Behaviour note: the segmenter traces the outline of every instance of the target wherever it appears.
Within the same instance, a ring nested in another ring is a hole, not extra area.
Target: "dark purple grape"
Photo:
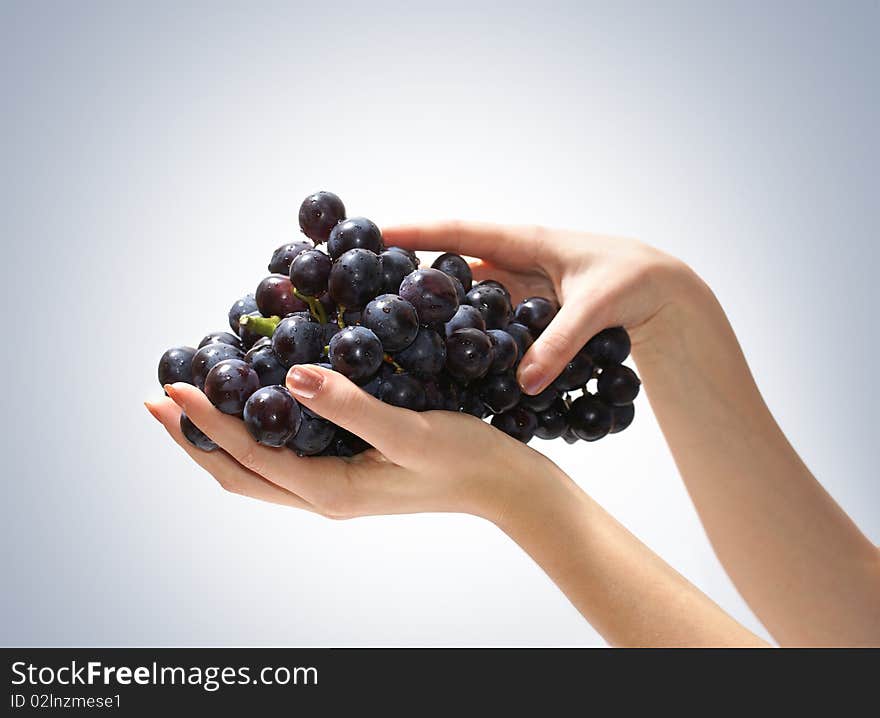
[[[360,308],[379,293],[382,282],[382,274],[378,255],[367,249],[356,248],[347,251],[334,262],[328,279],[329,294],[338,305],[347,308]]]
[[[593,364],[590,355],[582,348],[565,367],[558,377],[553,381],[553,387],[560,391],[568,391],[583,387],[593,377]]]
[[[448,337],[456,330],[464,328],[474,328],[482,331],[486,331],[486,326],[482,316],[477,309],[469,305],[460,305],[451,319],[445,323],[445,336]]]
[[[285,244],[279,247],[274,251],[269,263],[268,268],[269,272],[287,276],[294,258],[303,251],[314,248],[311,242],[301,240],[291,243]]]
[[[325,334],[324,325],[314,321],[307,315],[299,314],[283,319],[277,326],[272,337],[272,349],[282,365],[288,367],[298,364],[314,363],[320,359],[325,345]]]
[[[209,344],[216,343],[222,343],[230,345],[239,349],[243,348],[239,336],[238,336],[226,331],[219,331],[217,332],[213,332],[205,336],[200,342],[198,346],[199,349]]]
[[[447,338],[446,343],[447,354],[446,361],[446,369],[452,376],[464,380],[471,380],[480,378],[486,375],[494,359],[492,343],[488,335],[480,330],[471,328],[457,330]]]
[[[323,340],[324,348],[328,346],[331,339],[342,329],[334,319],[333,321],[329,321],[325,324],[321,325],[323,333]]]
[[[255,391],[246,401],[243,411],[243,417],[246,428],[254,440],[261,444],[276,448],[284,446],[299,430],[301,422],[301,413],[299,405],[285,387],[278,385],[263,387]]]
[[[305,198],[300,207],[298,217],[300,227],[304,234],[318,244],[327,241],[331,231],[339,222],[345,219],[346,211],[342,200],[332,192],[320,191]]]
[[[466,260],[458,254],[450,253],[446,253],[439,256],[432,265],[432,267],[458,279],[466,292],[471,289],[473,281],[473,277],[471,269]]]
[[[361,325],[372,330],[381,341],[384,351],[389,352],[396,352],[404,349],[412,343],[419,331],[419,319],[415,309],[409,302],[394,294],[383,294],[374,299],[366,305],[361,318]]]
[[[420,259],[414,251],[402,247],[396,246],[390,246],[386,247],[386,251],[402,253],[409,257],[413,264],[415,268],[418,268],[420,264]]]
[[[375,398],[379,398],[379,393],[384,382],[388,375],[384,370],[386,365],[390,367],[393,374],[393,369],[389,365],[383,364],[379,371],[370,378],[366,383],[360,384],[361,389]]]
[[[634,418],[635,409],[633,404],[629,404],[623,406],[611,407],[612,415],[612,426],[610,433],[615,434],[623,431],[630,426]]]
[[[514,315],[515,321],[527,327],[533,337],[539,336],[550,323],[558,311],[555,305],[547,299],[542,297],[531,297],[524,300],[516,307]]]
[[[338,427],[334,441],[322,455],[327,455],[336,456],[342,458],[350,458],[359,454],[371,448],[370,444],[358,436]]]
[[[533,336],[527,327],[517,322],[511,322],[504,331],[511,335],[516,342],[519,349],[520,356],[524,356],[528,349],[534,342]]]
[[[635,372],[627,366],[617,365],[604,368],[598,379],[597,388],[599,396],[608,404],[614,406],[620,406],[631,404],[638,395],[641,383]]]
[[[479,310],[483,317],[488,329],[505,329],[510,324],[513,313],[509,296],[501,285],[482,282],[473,287],[467,294],[467,302]]]
[[[334,441],[337,427],[331,422],[321,417],[304,407],[300,407],[301,413],[301,421],[298,432],[287,442],[286,446],[301,456],[310,456],[320,454]]]
[[[602,331],[587,342],[585,349],[591,356],[595,365],[599,367],[606,367],[621,364],[629,356],[631,349],[631,342],[627,331],[622,327],[613,327]]]
[[[580,439],[573,431],[569,426],[562,435],[562,437],[566,443],[570,445],[577,443]]]
[[[521,395],[521,390],[514,376],[510,374],[490,374],[480,381],[478,390],[480,398],[492,412],[498,414],[513,408],[519,402]]]
[[[213,405],[222,412],[231,415],[240,416],[248,399],[260,386],[259,376],[250,365],[241,359],[227,359],[217,363],[208,373],[205,382],[204,392]]]
[[[510,334],[503,330],[491,329],[486,332],[493,346],[493,361],[490,367],[490,372],[495,374],[507,372],[515,366],[520,357],[520,353],[517,342]]]
[[[333,227],[330,233],[327,245],[328,252],[334,260],[340,257],[349,250],[357,248],[368,250],[378,255],[383,251],[382,234],[378,227],[369,219],[362,217],[355,217],[343,221]]]
[[[467,299],[466,292],[461,282],[455,277],[450,277],[452,282],[455,289],[457,301],[459,306],[467,304]]]
[[[437,380],[432,378],[423,381],[423,383],[426,399],[426,410],[444,410],[447,406],[448,399],[444,394]]]
[[[311,297],[316,297],[326,293],[328,280],[332,265],[332,261],[329,256],[317,249],[302,251],[294,260],[290,268],[289,277],[293,286],[299,293]]]
[[[381,342],[373,331],[364,326],[346,327],[332,338],[329,345],[329,354],[330,362],[334,369],[354,381],[362,381],[368,379],[377,372],[383,361],[384,354]]]
[[[551,405],[541,410],[536,411],[536,417],[538,425],[535,431],[535,435],[540,438],[546,440],[551,440],[563,436],[568,429],[567,410],[565,403],[562,399],[557,398]]]
[[[377,398],[386,403],[391,405],[416,411],[424,411],[427,407],[427,397],[423,383],[418,379],[408,374],[392,374],[383,381],[379,389]]]
[[[252,329],[250,325],[247,324],[243,325],[240,324],[239,334],[244,349],[248,349],[253,348],[259,340],[267,338],[266,337]],[[263,316],[258,310],[241,316],[256,317],[261,317]],[[239,321],[242,320],[240,316]]]
[[[492,413],[480,397],[475,387],[469,387],[461,390],[459,398],[459,411],[476,417],[482,419],[490,415]]]
[[[204,390],[206,377],[212,368],[221,361],[233,359],[243,359],[243,351],[227,344],[216,343],[207,345],[196,351],[191,362],[192,383],[200,389]]]
[[[438,375],[442,370],[446,361],[446,348],[443,340],[437,332],[427,327],[421,327],[412,343],[402,351],[395,353],[394,360],[408,372],[416,376],[424,378]]]
[[[214,451],[219,446],[198,428],[185,413],[181,413],[180,418],[180,428],[183,435],[190,444],[204,451],[209,452]]]
[[[531,395],[523,394],[519,404],[533,411],[538,412],[546,410],[557,401],[559,395],[557,391],[553,386],[549,386],[537,395]]]
[[[231,330],[240,336],[240,326],[239,321],[241,316],[259,311],[255,299],[254,294],[249,294],[235,302],[230,309],[228,313],[228,319]]]
[[[405,251],[394,251],[390,248],[379,255],[382,278],[381,292],[388,294],[397,294],[404,278],[416,269],[416,265]]]
[[[573,402],[568,413],[568,422],[571,429],[578,438],[587,441],[595,441],[601,439],[609,433],[612,425],[612,413],[610,408],[596,396],[585,393]]]
[[[195,348],[187,346],[177,346],[169,349],[164,352],[158,364],[158,379],[161,386],[180,382],[194,385],[192,370],[192,360],[197,351]]]
[[[245,356],[245,360],[252,366],[259,376],[261,386],[284,385],[288,369],[279,359],[272,348],[270,339],[265,338],[267,343],[259,346],[255,345]]]
[[[271,338],[264,336],[260,336],[254,343],[251,347],[251,350],[261,348],[265,346],[271,346]]]
[[[476,284],[481,285],[485,288],[492,286],[499,288],[503,292],[507,298],[508,302],[512,305],[512,298],[510,293],[506,286],[500,282],[496,280],[492,279],[488,279],[480,281]]]
[[[308,310],[308,305],[294,295],[294,289],[289,277],[278,274],[273,274],[263,279],[258,286],[255,295],[258,308],[262,315],[268,317],[273,316],[284,317],[295,312]]]
[[[528,443],[533,437],[537,428],[537,420],[534,413],[522,407],[517,407],[500,414],[496,414],[491,421],[492,425],[512,437],[524,443]]]
[[[406,276],[400,286],[399,294],[414,306],[422,324],[440,324],[450,320],[458,308],[458,303],[455,288],[449,276],[436,269],[419,269]]]

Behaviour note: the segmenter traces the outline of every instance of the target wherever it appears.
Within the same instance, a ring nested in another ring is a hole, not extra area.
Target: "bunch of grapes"
[[[631,349],[628,333],[621,327],[607,328],[587,342],[546,390],[533,397],[522,393],[515,376],[521,358],[558,312],[553,301],[533,296],[513,307],[509,291],[494,279],[475,283],[468,263],[459,254],[443,253],[430,268],[421,268],[418,256],[404,248],[384,246],[381,230],[366,217],[347,218],[342,200],[328,191],[307,196],[299,211],[300,228],[309,239],[282,245],[272,254],[267,275],[253,292],[235,302],[228,312],[230,330],[207,334],[196,348],[181,345],[165,351],[158,365],[159,384],[184,382],[196,385],[221,412],[241,417],[254,440],[271,447],[287,447],[300,455],[352,456],[370,447],[364,441],[299,404],[285,388],[285,375],[294,364],[315,364],[340,373],[383,402],[415,411],[442,410],[472,414],[522,442],[538,438],[595,441],[630,426],[641,383],[633,370],[623,364]],[[181,431],[194,446],[210,451],[217,447],[185,414],[181,416]]]

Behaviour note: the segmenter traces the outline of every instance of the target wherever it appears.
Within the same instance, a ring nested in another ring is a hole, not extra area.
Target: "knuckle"
[[[239,462],[246,468],[254,473],[261,474],[264,468],[264,463],[255,444],[249,444],[244,448],[239,457]]]

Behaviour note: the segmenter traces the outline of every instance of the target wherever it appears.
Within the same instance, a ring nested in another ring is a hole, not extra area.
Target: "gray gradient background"
[[[880,506],[876,406],[878,218],[878,3],[550,3],[495,6],[476,3],[239,4],[4,2],[0,5],[3,287],[7,344],[3,388],[3,474],[0,636],[2,644],[590,645],[602,642],[526,555],[491,526],[471,517],[431,515],[335,522],[226,495],[170,442],[140,403],[157,392],[154,364],[163,349],[225,326],[226,307],[237,294],[253,289],[274,246],[295,236],[300,197],[320,187],[339,192],[352,212],[371,215],[381,224],[446,216],[546,223],[637,236],[686,259],[708,280],[727,309],[771,408],[816,475],[875,542],[880,541]],[[642,539],[749,627],[762,632],[712,555],[645,399],[632,431],[595,446],[543,446],[549,455]]]

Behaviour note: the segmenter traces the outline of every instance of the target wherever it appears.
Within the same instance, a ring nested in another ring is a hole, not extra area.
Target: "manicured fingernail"
[[[180,404],[179,397],[172,384],[165,384],[163,387],[167,396],[171,398],[176,403]]]
[[[523,390],[526,394],[533,395],[538,394],[544,386],[546,378],[544,373],[538,365],[534,364],[530,364],[520,373],[519,382]]]
[[[150,413],[157,421],[161,421],[157,408],[149,402],[144,401],[144,404],[146,408]]]
[[[287,386],[292,393],[303,398],[310,399],[315,397],[318,393],[323,385],[324,379],[323,375],[314,369],[304,366],[295,366],[289,373],[287,379]]]

